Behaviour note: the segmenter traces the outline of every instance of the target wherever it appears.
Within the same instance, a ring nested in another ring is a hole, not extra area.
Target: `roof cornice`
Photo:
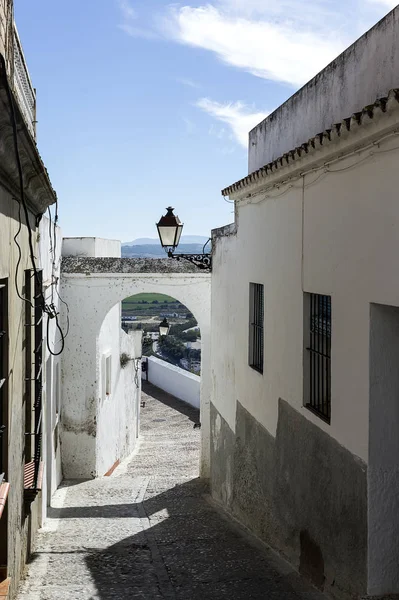
[[[23,175],[25,197],[34,215],[42,215],[48,207],[56,202],[57,196],[52,186],[46,169],[38,151],[37,146],[26,125],[17,101],[14,96],[15,113],[17,126],[19,151]],[[7,94],[6,74],[3,67],[4,62],[0,60],[0,167],[1,179],[15,196],[19,198],[20,194],[19,177],[14,142],[12,122],[12,115]]]
[[[304,162],[310,163],[321,159],[320,150],[324,150],[323,155],[324,160],[326,154],[337,150],[337,143],[346,141],[347,145],[354,144],[359,134],[369,123],[377,121],[379,117],[387,117],[399,111],[399,89],[395,88],[390,91],[387,97],[377,99],[374,104],[364,107],[362,111],[358,112],[316,135],[305,143],[264,166],[222,190],[222,196],[229,196],[247,190],[247,188],[263,184],[267,185],[269,179],[293,168],[298,167],[298,172],[303,166]]]

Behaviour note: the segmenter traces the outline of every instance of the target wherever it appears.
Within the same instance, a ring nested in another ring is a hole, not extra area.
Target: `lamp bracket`
[[[169,258],[172,258],[178,260],[184,259],[190,262],[196,266],[200,269],[212,271],[212,254],[208,253],[196,254],[174,254],[170,248],[167,252]]]

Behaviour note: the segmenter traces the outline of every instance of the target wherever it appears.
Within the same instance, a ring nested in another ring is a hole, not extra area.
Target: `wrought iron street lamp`
[[[170,325],[165,317],[159,326],[159,332],[160,336],[165,336],[169,333],[170,327]]]
[[[183,226],[178,216],[174,215],[174,208],[168,206],[166,215],[162,216],[160,220],[157,224],[157,227],[161,245],[167,253],[168,257],[178,260],[183,259],[187,260],[199,267],[197,268],[211,270],[212,268],[212,257],[211,253],[205,253],[204,250],[210,240],[210,238],[203,247],[203,252],[196,254],[174,254],[174,251],[178,245],[181,237]]]

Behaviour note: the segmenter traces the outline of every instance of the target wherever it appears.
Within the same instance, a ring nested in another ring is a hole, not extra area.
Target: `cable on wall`
[[[55,357],[61,354],[65,345],[65,336],[59,324],[58,314],[53,303],[47,305],[40,283],[40,279],[34,254],[33,237],[29,216],[29,212],[25,197],[24,189],[23,174],[19,146],[16,114],[14,97],[8,81],[4,56],[0,54],[0,61],[3,74],[7,97],[9,103],[15,155],[20,189],[20,200],[16,199],[19,204],[18,213],[19,224],[14,240],[18,248],[19,256],[16,269],[15,278],[16,293],[20,299],[31,304],[33,303],[21,295],[18,288],[18,271],[22,256],[22,252],[18,240],[22,227],[21,208],[22,207],[28,232],[29,255],[35,279],[40,288],[39,293],[42,305],[42,310],[46,314],[48,319],[47,326],[47,332],[49,332],[49,321],[55,318],[56,327],[59,331],[61,335],[61,351],[55,352],[50,348],[48,334],[46,341],[48,352]]]

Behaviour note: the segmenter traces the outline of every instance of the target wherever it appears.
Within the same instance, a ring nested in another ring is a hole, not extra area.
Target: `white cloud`
[[[269,114],[265,112],[256,111],[240,102],[223,104],[212,100],[208,98],[203,98],[197,101],[196,106],[204,111],[214,118],[228,125],[231,129],[235,139],[244,147],[247,148],[248,142],[248,132]],[[217,134],[220,139],[224,134],[224,130],[220,130]]]
[[[133,37],[140,37],[146,39],[153,39],[157,37],[157,36],[154,32],[150,30],[137,27],[136,23],[138,16],[136,12],[129,1],[130,0],[118,0],[118,5],[121,13],[122,19],[122,23],[120,23],[118,27],[122,30],[129,35]]]
[[[302,85],[319,71],[344,49],[348,42],[342,38],[327,24],[320,28],[303,27],[303,14],[300,18],[296,13],[289,13],[290,20],[262,17],[257,19],[243,16],[240,7],[244,0],[237,0],[238,12],[234,9],[234,0],[229,0],[227,9],[226,0],[222,0],[223,6],[208,5],[197,7],[170,7],[168,16],[164,21],[164,30],[169,37],[183,44],[201,48],[214,52],[223,62],[249,72],[256,76],[271,80],[289,83],[295,86]]]
[[[160,15],[155,15],[148,29],[138,27],[139,19],[129,0],[117,0],[123,20],[120,28],[130,35],[152,39],[160,33],[169,40],[211,52],[223,63],[264,79],[291,85],[295,88],[304,84],[322,69],[389,9],[397,5],[394,0],[319,0],[261,0],[208,0],[207,4],[201,4],[201,0],[185,0],[191,5],[172,4]],[[267,116],[266,112],[257,111],[240,102],[221,103],[203,97],[195,105],[223,124],[225,128],[216,126],[211,134],[228,141],[237,140],[242,146],[247,147],[248,131]],[[190,78],[176,78],[179,83],[194,88],[201,87]],[[192,133],[193,129],[191,122],[183,119],[187,133]],[[343,19],[343,10],[350,15]]]
[[[376,4],[382,4],[382,5],[391,9],[395,8],[398,4],[396,0],[367,0],[370,2]]]
[[[185,126],[185,131],[187,135],[192,135],[195,133],[196,129],[195,123],[193,121],[186,117],[184,117],[182,118]]]
[[[129,2],[129,0],[118,0],[118,4],[124,19],[129,20],[135,19],[136,17],[136,13],[135,11]]]
[[[225,13],[236,16],[256,18],[260,16],[267,19],[270,22],[277,22],[302,23],[303,27],[311,28],[314,25],[322,25],[323,29],[327,29],[325,19],[329,18],[329,25],[337,29],[338,20],[342,22],[342,12],[337,6],[337,0],[312,0],[311,8],[307,0],[280,0],[277,2],[274,0],[213,0],[212,5],[217,6]]]
[[[191,79],[183,77],[178,77],[180,78],[176,78],[176,82],[177,82],[188,87],[190,87],[196,89],[200,89],[201,87],[200,85]]]

